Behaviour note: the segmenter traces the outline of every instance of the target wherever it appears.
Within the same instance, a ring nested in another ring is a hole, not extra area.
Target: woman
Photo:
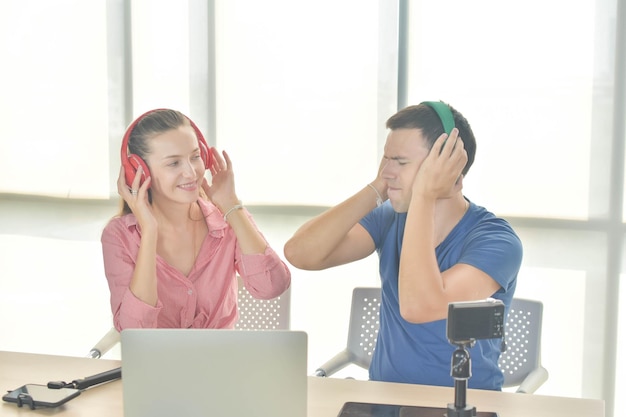
[[[237,273],[241,276],[247,288],[255,298],[268,299],[278,296],[289,287],[291,277],[288,268],[270,247],[236,194],[231,160],[226,152],[221,155],[213,148],[208,147],[200,131],[192,121],[180,112],[168,109],[156,109],[142,115],[130,125],[124,137],[121,150],[122,166],[118,182],[118,191],[123,200],[122,212],[106,225],[101,236],[105,271],[111,293],[111,306],[116,329],[135,328],[233,328],[237,320]],[[206,168],[211,171],[211,186],[204,175]]]

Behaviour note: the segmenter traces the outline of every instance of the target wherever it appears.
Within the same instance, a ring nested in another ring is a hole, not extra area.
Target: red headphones
[[[140,121],[146,116],[157,111],[170,109],[154,109],[143,114],[129,125],[123,138],[121,149],[121,161],[125,174],[126,184],[131,187],[138,169],[141,165],[143,172],[140,181],[141,185],[150,174],[149,168],[143,159],[137,155],[129,153],[128,142],[133,130]],[[199,128],[195,124],[189,117],[185,116],[194,130],[197,138],[201,156],[206,170],[210,167],[213,161],[213,156],[207,143]]]

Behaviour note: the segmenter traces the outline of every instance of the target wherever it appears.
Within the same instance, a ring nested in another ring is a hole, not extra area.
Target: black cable
[[[51,389],[71,388],[83,390],[93,386],[121,378],[121,367],[113,369],[81,379],[76,379],[69,383],[62,381],[54,381],[48,382],[47,387]]]

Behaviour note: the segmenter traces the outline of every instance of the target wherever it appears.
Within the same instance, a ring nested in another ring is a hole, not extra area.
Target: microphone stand
[[[457,348],[453,353],[451,363],[451,375],[454,379],[455,397],[455,404],[449,403],[447,407],[447,417],[476,417],[476,407],[466,404],[467,390],[468,381],[471,376],[471,360],[468,348],[475,344],[475,339],[463,342],[454,342]]]

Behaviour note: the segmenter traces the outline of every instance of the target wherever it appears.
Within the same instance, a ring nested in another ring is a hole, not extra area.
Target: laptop
[[[121,332],[123,403],[125,417],[208,417],[307,417],[307,334],[302,331],[278,330],[256,331],[250,330],[184,329],[126,329]]]

